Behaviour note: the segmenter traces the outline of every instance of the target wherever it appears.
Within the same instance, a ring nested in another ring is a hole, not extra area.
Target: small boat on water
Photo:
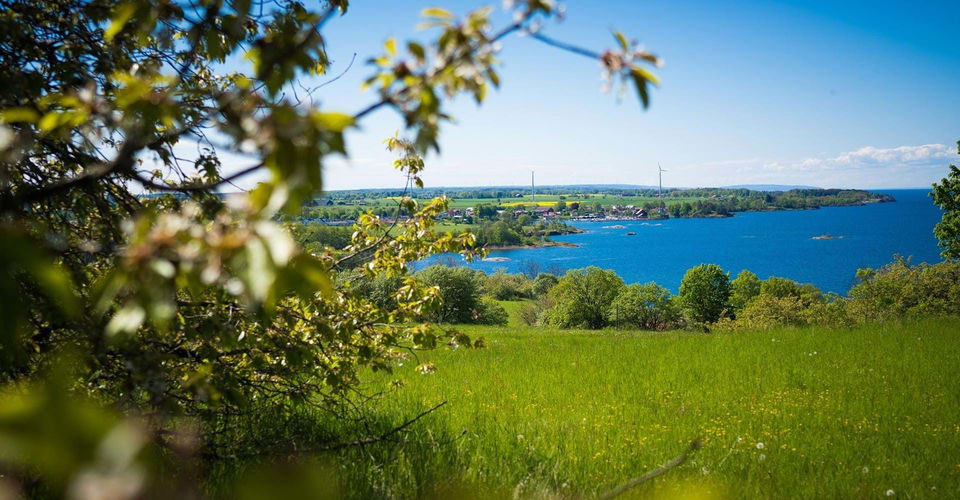
[[[626,232],[628,233],[624,233],[628,236],[636,235],[638,233],[634,232]]]

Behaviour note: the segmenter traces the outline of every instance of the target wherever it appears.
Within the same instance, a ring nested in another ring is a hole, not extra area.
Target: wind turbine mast
[[[658,197],[662,199],[662,173],[666,171],[662,169],[662,168],[659,162],[658,163],[659,184],[658,189]]]
[[[531,189],[532,199],[535,203],[535,184],[534,175],[535,173],[532,169],[531,174]]]

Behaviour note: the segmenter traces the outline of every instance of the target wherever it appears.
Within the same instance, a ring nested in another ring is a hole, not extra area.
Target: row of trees
[[[787,209],[805,209],[829,206],[841,206],[880,201],[893,201],[892,196],[859,190],[821,189],[800,189],[783,192],[775,191],[756,191],[743,189],[702,188],[701,189],[669,190],[661,200],[647,200],[636,204],[650,212],[663,207],[671,217],[692,217],[727,216],[735,212]],[[316,206],[305,206],[299,217],[306,219],[352,220],[369,211],[383,217],[391,216],[396,213],[395,202],[370,204],[369,200],[395,199],[403,196],[402,192],[376,191],[364,192],[368,197],[358,197],[358,192],[334,193],[331,198],[348,205]],[[501,198],[492,196],[502,191],[480,190],[452,193],[455,198],[484,199],[497,198],[496,202],[482,202],[475,205],[472,223],[497,220],[499,210],[525,209],[524,205],[501,206]],[[605,211],[604,203],[583,193],[579,198],[567,191],[559,190],[564,193],[553,207],[558,213],[569,215],[586,212],[593,213]],[[655,197],[657,192],[645,190],[619,190],[607,191],[597,190],[606,196],[643,197]],[[514,197],[508,196],[503,199],[511,202]]]
[[[569,271],[548,292],[521,310],[521,318],[529,324],[567,328],[599,329],[609,327],[637,328],[651,330],[682,328],[734,330],[749,328],[766,328],[779,325],[802,326],[809,325],[844,326],[896,318],[960,314],[960,262],[954,260],[913,266],[905,259],[897,257],[892,263],[878,269],[863,269],[858,272],[858,282],[845,297],[820,291],[817,287],[780,277],[771,277],[763,280],[748,270],[741,271],[732,281],[726,271],[714,264],[699,265],[687,271],[676,296],[655,283],[626,285],[615,272],[594,267]]]
[[[592,267],[569,271],[562,276],[542,272],[533,279],[521,274],[509,274],[502,270],[489,275],[463,267],[433,266],[415,275],[426,284],[440,287],[443,299],[442,312],[435,319],[448,322],[505,324],[506,316],[494,302],[483,302],[482,296],[498,300],[527,300],[519,308],[520,320],[529,325],[569,328],[601,329],[610,327],[655,330],[679,328],[734,330],[789,325],[849,326],[860,323],[916,316],[960,314],[960,262],[951,261],[913,266],[905,259],[897,257],[892,263],[879,269],[863,269],[858,272],[858,281],[847,297],[823,292],[813,285],[775,276],[763,280],[749,270],[743,270],[734,279],[716,264],[703,264],[688,270],[681,281],[679,294],[673,295],[665,288],[655,283],[627,285],[614,271]]]

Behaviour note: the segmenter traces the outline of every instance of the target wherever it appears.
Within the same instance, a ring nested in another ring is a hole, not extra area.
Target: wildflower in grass
[[[431,362],[426,362],[419,365],[415,368],[417,372],[424,374],[428,374],[435,373],[436,369],[435,365]]]
[[[707,475],[709,474],[709,470],[708,467],[704,466],[705,467],[701,467],[700,471],[702,475]]]
[[[886,496],[894,496],[895,494],[894,490],[890,489],[887,489],[885,493]]]
[[[864,474],[870,473],[869,472],[869,468],[867,467],[863,467],[862,472]]]
[[[764,448],[765,446],[763,442],[759,442],[756,444],[756,448],[759,450],[765,449]]]
[[[758,458],[759,461],[765,461],[766,457],[766,455],[764,454],[760,454]]]

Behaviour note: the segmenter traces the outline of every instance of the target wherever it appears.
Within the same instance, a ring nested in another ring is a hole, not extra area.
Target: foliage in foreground
[[[97,0],[9,1],[0,10],[0,239],[0,376],[7,412],[0,420],[0,469],[13,488],[35,488],[51,495],[89,496],[119,483],[118,497],[168,493],[154,488],[157,469],[141,457],[160,453],[186,475],[192,465],[175,457],[183,431],[202,443],[200,453],[216,453],[208,436],[223,432],[252,407],[272,406],[279,411],[308,402],[346,419],[365,369],[388,370],[411,351],[445,342],[458,347],[472,344],[462,333],[422,322],[438,307],[437,291],[408,277],[392,297],[374,304],[349,287],[336,287],[332,275],[358,267],[370,278],[403,276],[409,263],[438,252],[466,252],[476,242],[472,235],[434,234],[434,219],[449,207],[445,198],[424,202],[401,196],[393,222],[368,212],[360,216],[348,246],[342,252],[320,244],[304,250],[280,222],[323,189],[322,167],[332,156],[347,156],[347,138],[375,111],[392,110],[404,121],[402,134],[386,142],[399,157],[393,165],[408,176],[408,187],[422,186],[423,154],[439,148],[439,133],[453,98],[466,95],[480,103],[499,82],[495,53],[506,36],[520,33],[600,62],[606,78],[634,86],[644,107],[656,78],[647,70],[659,60],[617,32],[616,48],[599,53],[560,44],[539,31],[544,21],[559,15],[552,0],[528,0],[508,7],[509,24],[495,29],[491,9],[477,9],[461,19],[438,7],[422,12],[433,36],[428,42],[388,40],[371,62],[369,105],[354,112],[333,111],[320,104],[321,77],[333,68],[326,52],[326,26],[348,10],[347,0],[330,0],[308,7],[298,2]],[[253,190],[226,199],[217,192],[256,172],[266,179]],[[48,414],[88,423],[99,410],[113,426],[54,428]],[[225,169],[220,160],[223,154],[244,159],[244,166]],[[189,495],[188,479],[169,483],[179,496]],[[34,436],[50,448],[26,446],[22,436]],[[61,384],[43,383],[61,366]],[[198,151],[185,159],[183,149]]]

